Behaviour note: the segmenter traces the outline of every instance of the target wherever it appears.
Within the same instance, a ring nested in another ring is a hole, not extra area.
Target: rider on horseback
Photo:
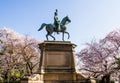
[[[55,28],[58,34],[59,34],[60,26],[60,21],[58,19],[58,11],[57,8],[54,14],[54,22]]]
[[[68,38],[69,40],[70,36],[68,32],[65,30],[67,29],[66,24],[70,22],[71,22],[71,21],[68,16],[66,16],[60,21],[62,22],[58,21],[57,12],[57,8],[55,14],[54,19],[54,24],[52,23],[53,24],[49,23],[50,24],[42,23],[42,24],[40,28],[37,30],[39,31],[43,29],[45,27],[47,32],[46,37],[47,41],[48,40],[48,36],[51,36],[55,41],[55,37],[53,36],[52,35],[53,32],[57,32],[57,33],[61,32],[63,34],[62,37],[63,42],[64,40],[64,35],[65,33],[68,34]]]

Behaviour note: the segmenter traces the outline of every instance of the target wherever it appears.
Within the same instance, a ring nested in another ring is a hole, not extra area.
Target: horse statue
[[[51,36],[53,39],[54,41],[55,39],[54,35],[53,37],[52,34],[53,32],[57,32],[55,33],[60,32],[62,33],[62,39],[64,42],[64,33],[68,34],[68,38],[69,40],[70,36],[68,32],[66,30],[67,26],[66,28],[66,24],[70,23],[71,21],[67,15],[66,17],[64,17],[60,23],[60,25],[59,29],[56,29],[55,25],[54,24],[50,24],[42,23],[41,27],[38,29],[38,31],[42,30],[46,25],[46,32],[47,30],[46,38],[48,41],[48,36]]]

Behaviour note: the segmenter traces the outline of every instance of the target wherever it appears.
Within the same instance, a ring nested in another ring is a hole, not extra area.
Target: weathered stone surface
[[[40,65],[41,69],[40,67],[41,70],[40,73],[43,69],[44,71],[45,72],[68,72],[66,71],[70,72],[73,71],[71,72],[75,72],[74,55],[73,57],[74,52],[73,49],[74,49],[76,45],[73,44],[69,42],[54,41],[52,42],[46,41],[44,42],[40,44],[39,43],[39,47],[41,50],[41,56],[42,54],[40,61],[41,59]]]

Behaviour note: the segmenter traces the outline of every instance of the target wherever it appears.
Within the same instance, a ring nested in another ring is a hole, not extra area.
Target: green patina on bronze
[[[51,24],[42,23],[41,27],[37,30],[40,31],[41,30],[45,27],[46,27],[47,35],[46,33],[46,38],[48,41],[48,36],[51,36],[55,41],[55,37],[51,34],[54,32],[56,32],[58,35],[60,31],[62,34],[62,39],[64,42],[64,33],[68,34],[68,38],[69,40],[70,36],[68,32],[66,30],[67,26],[66,28],[66,24],[70,23],[71,21],[68,16],[66,16],[62,19],[61,23],[58,19],[58,11],[57,8],[54,14],[54,22],[55,23]]]

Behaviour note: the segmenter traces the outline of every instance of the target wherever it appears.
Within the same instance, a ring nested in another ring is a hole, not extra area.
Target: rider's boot
[[[57,29],[57,34],[59,34],[60,26],[60,24],[58,24]]]

